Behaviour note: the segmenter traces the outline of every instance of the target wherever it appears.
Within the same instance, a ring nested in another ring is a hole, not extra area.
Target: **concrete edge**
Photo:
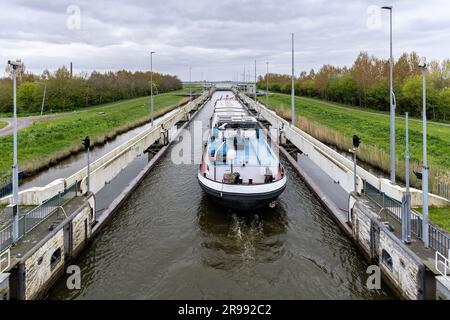
[[[17,264],[18,264],[22,263],[32,255],[41,247],[51,238],[57,233],[70,221],[83,209],[85,208],[88,203],[88,199],[94,196],[91,192],[87,195],[83,196],[85,201],[84,201],[82,205],[80,206],[66,218],[61,222],[50,232],[42,239],[38,242],[24,255],[19,259],[18,258]]]
[[[332,203],[325,195],[311,177],[299,167],[297,163],[287,151],[280,145],[280,149],[283,154],[300,175],[306,183],[311,190],[313,191],[320,201],[331,214],[333,218],[337,221],[341,228],[348,236],[352,237],[352,231],[345,220],[342,219],[339,214],[342,211]]]

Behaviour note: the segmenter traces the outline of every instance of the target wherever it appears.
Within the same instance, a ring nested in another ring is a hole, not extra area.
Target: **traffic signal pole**
[[[90,140],[89,136],[86,136],[82,141],[82,143],[87,151],[87,192],[91,191],[90,190]]]

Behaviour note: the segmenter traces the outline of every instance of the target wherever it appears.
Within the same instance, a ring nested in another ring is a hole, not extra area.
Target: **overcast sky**
[[[0,65],[10,59],[20,58],[24,61],[28,69],[39,74],[45,69],[53,70],[72,61],[76,72],[98,70],[145,70],[150,68],[149,51],[156,51],[154,58],[154,71],[175,74],[183,80],[189,79],[189,65],[192,65],[192,79],[222,80],[241,79],[244,67],[254,73],[254,60],[257,59],[257,74],[265,74],[267,60],[271,72],[290,73],[291,32],[295,32],[295,65],[296,73],[329,64],[350,66],[358,53],[363,50],[380,57],[389,57],[389,13],[385,11],[379,12],[376,8],[382,5],[393,5],[394,56],[398,57],[403,52],[415,51],[429,59],[439,59],[450,58],[450,0],[404,0],[400,1],[322,0],[243,1],[227,0],[167,0],[107,1],[99,0],[63,1],[59,0],[31,1],[2,0],[0,12]]]

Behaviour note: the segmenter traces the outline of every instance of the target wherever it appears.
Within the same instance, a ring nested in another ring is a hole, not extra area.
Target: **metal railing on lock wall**
[[[442,197],[447,199],[450,200],[450,184],[446,183],[438,183],[437,186],[437,194]]]
[[[31,231],[46,219],[55,213],[63,206],[72,199],[78,195],[78,186],[76,181],[74,184],[44,202],[23,215],[19,217],[18,229],[19,233],[18,240]],[[2,252],[10,247],[13,242],[13,225],[12,222],[0,230],[0,252]]]
[[[0,180],[0,198],[2,198],[8,196],[12,194],[12,183],[10,180],[6,180],[6,179],[4,180]]]
[[[375,187],[365,181],[364,186],[364,194],[372,201],[385,210],[390,216],[401,224],[402,222],[402,204],[398,201],[389,197],[383,192],[381,192]],[[450,236],[429,222],[429,244],[431,248],[443,254],[447,254],[450,247]],[[419,238],[422,238],[422,219],[421,214],[412,209],[411,212],[411,232]]]

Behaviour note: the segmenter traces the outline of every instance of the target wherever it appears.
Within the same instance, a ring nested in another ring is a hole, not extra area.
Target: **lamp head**
[[[426,68],[427,66],[426,58],[424,57],[423,56],[420,60],[419,64],[417,65],[421,68]]]
[[[229,149],[227,153],[227,158],[233,160],[236,158],[236,151],[233,149]]]
[[[24,65],[22,61],[18,60],[14,61],[10,60],[8,60],[8,66],[9,66],[15,70],[18,69],[22,68],[23,66]]]
[[[390,10],[392,10],[393,7],[391,6],[384,6],[382,7],[381,8],[381,9]]]

